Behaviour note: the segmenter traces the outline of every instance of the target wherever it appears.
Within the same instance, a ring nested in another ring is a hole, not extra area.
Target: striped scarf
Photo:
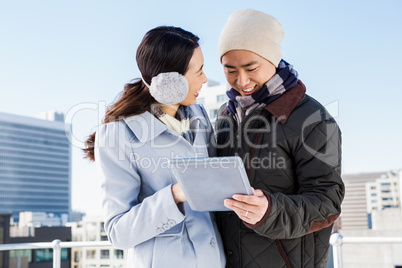
[[[184,138],[191,144],[193,144],[194,140],[193,134],[190,128],[190,124],[188,108],[187,106],[180,105],[178,109],[175,118],[167,114],[161,109],[160,105],[152,105],[150,112],[163,123],[169,128],[178,133]]]
[[[239,124],[253,111],[256,109],[262,109],[268,104],[279,98],[286,90],[293,88],[297,84],[298,78],[298,73],[290,64],[283,60],[281,60],[276,70],[276,74],[259,90],[248,96],[241,96],[239,92],[232,88],[227,91],[226,93],[229,99],[227,106],[229,112]]]

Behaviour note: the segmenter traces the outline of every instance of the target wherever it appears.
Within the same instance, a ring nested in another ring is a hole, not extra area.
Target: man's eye
[[[250,72],[257,70],[256,69],[258,68],[255,68],[251,69],[246,70]]]

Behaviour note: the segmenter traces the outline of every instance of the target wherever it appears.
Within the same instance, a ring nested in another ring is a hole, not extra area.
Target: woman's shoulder
[[[190,106],[188,106],[191,111],[197,112],[201,112],[202,110],[206,110],[205,109],[202,104],[194,103],[196,104],[194,104]]]
[[[203,116],[207,118],[208,118],[208,115],[203,105],[201,104],[196,103],[196,104],[189,106],[189,108],[191,112],[192,115],[199,116]]]
[[[146,112],[138,115],[134,115],[126,117],[110,122],[103,124],[98,127],[97,134],[110,137],[112,135],[118,137],[122,137],[129,138],[135,134],[135,130],[140,129],[141,131],[144,127],[149,126],[152,115],[148,112]]]
[[[206,126],[208,126],[209,118],[209,117],[203,105],[201,104],[196,104],[189,106],[190,112],[191,121],[198,120]]]

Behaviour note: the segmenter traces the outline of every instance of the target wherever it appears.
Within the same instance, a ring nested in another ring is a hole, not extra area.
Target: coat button
[[[210,241],[210,245],[213,247],[215,247],[216,242],[214,238],[213,237]]]
[[[232,255],[234,253],[230,250],[227,251],[228,255]]]
[[[170,220],[166,223],[171,227],[174,227],[172,226],[176,225],[176,222],[174,220]]]
[[[170,229],[170,226],[167,224],[163,224],[162,227],[165,231],[166,230]]]
[[[165,230],[164,229],[159,227],[159,228],[156,229],[156,232],[159,233],[163,233]]]

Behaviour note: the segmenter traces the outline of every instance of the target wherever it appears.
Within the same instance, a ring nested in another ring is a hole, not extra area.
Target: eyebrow
[[[246,68],[252,65],[257,64],[257,61],[252,61],[248,63],[240,66],[242,68]],[[228,68],[232,68],[234,69],[237,67],[226,64],[224,64],[224,67]]]

